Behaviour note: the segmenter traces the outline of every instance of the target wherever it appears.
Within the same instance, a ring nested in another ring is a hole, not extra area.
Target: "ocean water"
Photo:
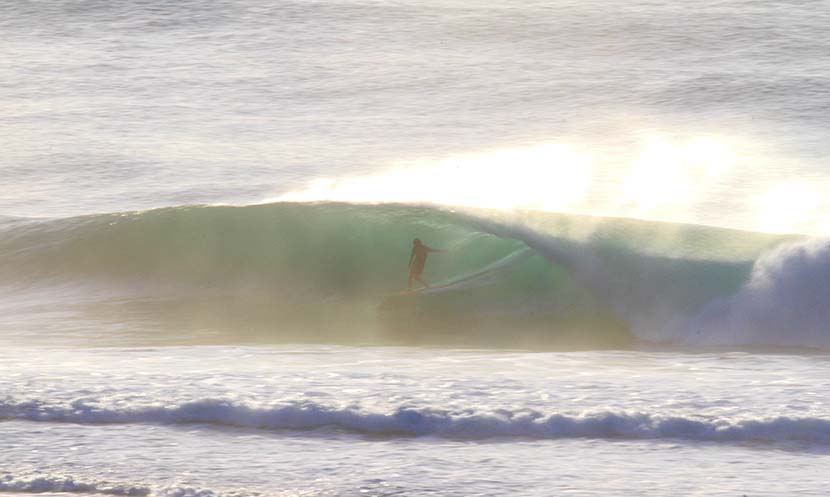
[[[8,0],[0,9],[0,494],[200,496],[566,496],[825,496],[830,482],[830,361],[830,176],[827,132],[830,127],[830,1],[579,2],[377,1]],[[430,256],[425,276],[436,288],[403,295],[411,239],[417,237],[448,252]]]
[[[737,353],[591,352],[567,353],[327,346],[192,348],[194,347],[16,350],[2,361],[2,387],[9,397],[2,402],[4,470],[0,489],[11,492],[88,492],[118,495],[617,495],[822,495],[827,484],[826,459],[830,433],[824,384],[830,365],[827,358]]]

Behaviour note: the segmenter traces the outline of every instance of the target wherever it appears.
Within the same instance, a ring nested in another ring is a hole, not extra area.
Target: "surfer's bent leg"
[[[408,289],[411,290],[412,286],[413,280],[419,282],[425,287],[429,287],[429,284],[423,280],[421,276],[424,267],[414,266],[411,270],[409,274],[408,285]]]
[[[429,286],[421,277],[425,265],[425,261],[416,259],[413,263],[410,268],[409,281],[409,289],[411,289],[413,280],[420,282],[425,288]]]

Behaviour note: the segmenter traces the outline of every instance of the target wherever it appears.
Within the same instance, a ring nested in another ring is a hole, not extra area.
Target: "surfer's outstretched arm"
[[[438,249],[426,246],[425,247],[428,252],[444,253],[448,251],[444,249]]]

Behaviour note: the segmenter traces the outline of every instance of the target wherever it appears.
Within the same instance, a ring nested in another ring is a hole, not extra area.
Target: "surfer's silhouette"
[[[428,288],[429,284],[423,280],[421,276],[424,270],[428,254],[431,252],[445,252],[445,250],[437,249],[429,247],[422,243],[420,239],[416,238],[412,242],[413,246],[409,263],[409,275],[407,288],[410,290],[412,289],[413,280],[422,284],[424,288]]]

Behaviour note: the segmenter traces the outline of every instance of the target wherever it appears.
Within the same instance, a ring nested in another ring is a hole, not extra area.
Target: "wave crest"
[[[369,411],[354,407],[334,407],[308,402],[262,407],[257,407],[220,400],[206,399],[168,407],[157,406],[117,409],[93,406],[80,401],[64,406],[47,405],[35,402],[21,403],[7,403],[0,405],[0,418],[17,420],[87,424],[199,424],[288,431],[334,429],[358,434],[396,436],[429,436],[454,439],[481,440],[501,438],[561,439],[566,438],[615,439],[675,439],[720,442],[806,443],[830,446],[830,419],[812,417],[728,418],[619,412],[591,412],[580,414],[544,413],[532,409],[480,411],[473,409],[457,411],[402,406],[389,411]]]

